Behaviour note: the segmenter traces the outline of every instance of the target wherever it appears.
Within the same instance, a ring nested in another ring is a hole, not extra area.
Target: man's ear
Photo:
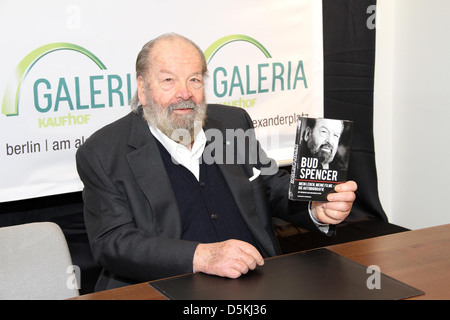
[[[311,134],[311,128],[309,127],[308,126],[305,130],[304,136],[304,140],[307,141],[308,141]]]
[[[141,77],[143,76],[139,76],[137,80],[137,84],[138,98],[141,105],[144,106],[148,103],[146,101],[145,88],[145,80]]]

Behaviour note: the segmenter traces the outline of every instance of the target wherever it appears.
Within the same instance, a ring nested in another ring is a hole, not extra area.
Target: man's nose
[[[179,98],[185,101],[186,101],[192,98],[193,94],[192,94],[191,90],[188,85],[187,82],[180,82],[177,89],[177,98]]]

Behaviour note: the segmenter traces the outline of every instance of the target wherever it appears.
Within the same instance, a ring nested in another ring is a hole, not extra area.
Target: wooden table
[[[399,233],[362,240],[325,247],[328,249],[350,259],[367,266],[374,265],[379,266],[381,272],[425,292],[425,295],[415,297],[412,299],[450,299],[450,224],[440,226]],[[75,300],[163,300],[167,299],[146,282],[140,284],[79,296]]]
[[[367,266],[372,265],[378,265],[381,272],[425,292],[425,295],[415,297],[412,299],[450,299],[450,224],[440,226],[399,233],[331,246],[327,248],[350,259]]]

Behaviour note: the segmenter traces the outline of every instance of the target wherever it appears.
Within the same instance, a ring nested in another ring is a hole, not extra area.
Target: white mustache
[[[174,110],[187,109],[191,109],[195,110],[197,107],[197,105],[193,102],[189,100],[190,101],[182,101],[176,104],[173,104],[168,107],[168,111],[170,112]]]

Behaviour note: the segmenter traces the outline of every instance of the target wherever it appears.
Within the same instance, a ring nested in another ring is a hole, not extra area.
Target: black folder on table
[[[230,279],[199,273],[186,275],[152,282],[149,284],[169,299],[178,300],[310,300],[326,300],[332,299],[345,300],[349,299],[354,300],[368,299],[388,300],[401,299],[424,294],[422,291],[396,280],[382,273],[376,274],[365,266],[326,249],[318,249],[310,251],[280,256],[266,260],[264,266],[260,267],[237,279]]]

